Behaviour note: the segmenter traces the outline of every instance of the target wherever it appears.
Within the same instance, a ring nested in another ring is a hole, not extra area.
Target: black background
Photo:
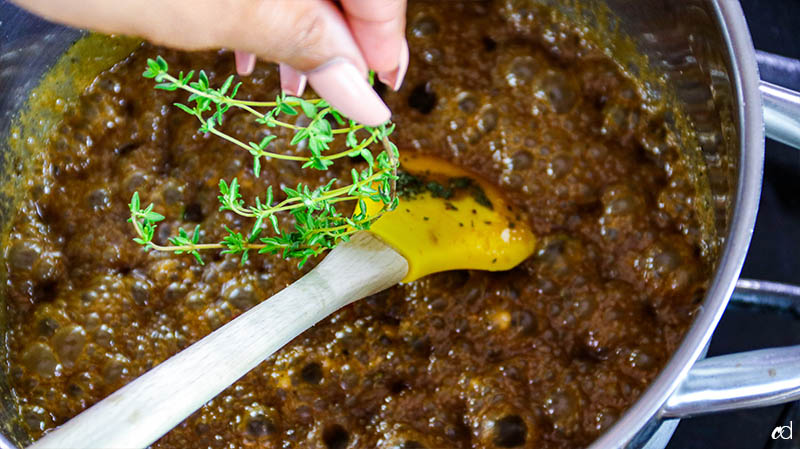
[[[764,180],[758,217],[752,244],[742,273],[742,277],[800,284],[800,151],[769,140],[766,145]],[[800,406],[796,404],[717,414],[682,421],[669,445],[668,449],[762,449],[800,448]],[[728,308],[712,341],[709,354],[722,354],[752,349],[800,344],[800,317],[778,311],[732,305]],[[756,49],[800,59],[800,0],[741,0]],[[770,437],[773,427],[793,420],[793,442],[774,442]],[[787,86],[799,90],[800,86]]]

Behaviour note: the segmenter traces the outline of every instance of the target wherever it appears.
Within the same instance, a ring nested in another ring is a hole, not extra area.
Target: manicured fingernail
[[[399,60],[399,64],[397,68],[391,71],[378,73],[379,80],[390,87],[395,91],[399,90],[406,74],[409,62],[409,50],[407,41],[403,39]]]
[[[279,66],[281,87],[282,91],[288,95],[297,96],[301,96],[306,88],[307,78],[305,75],[288,65],[281,63]]]
[[[350,62],[342,58],[337,58],[312,71],[307,73],[308,81],[317,93],[319,95],[348,117],[367,126],[377,126],[390,119],[392,113],[369,84],[362,73]]]
[[[235,63],[238,74],[243,76],[250,75],[253,71],[255,66],[256,60],[256,56],[252,53],[239,51],[235,51]]]

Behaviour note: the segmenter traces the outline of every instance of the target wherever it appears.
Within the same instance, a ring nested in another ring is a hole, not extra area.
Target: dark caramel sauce
[[[587,444],[609,427],[644,390],[678,345],[705,290],[709,267],[700,255],[697,218],[690,200],[696,196],[658,108],[644,108],[637,85],[597,48],[545,20],[526,18],[502,2],[422,2],[409,5],[410,70],[400,93],[382,91],[397,124],[395,139],[401,149],[422,151],[454,161],[502,187],[513,204],[524,210],[541,242],[535,255],[510,273],[451,272],[396,287],[341,310],[285,347],[157,442],[159,448],[216,447],[428,448],[507,447],[570,448]],[[262,194],[266,185],[318,184],[350,168],[337,162],[337,173],[304,172],[298,164],[274,161],[264,165],[259,180],[251,173],[249,155],[217,139],[197,134],[195,120],[170,105],[183,94],[157,91],[141,75],[146,59],[161,53],[175,69],[205,68],[217,84],[233,70],[229,53],[186,54],[147,46],[94,80],[48,139],[42,169],[21,205],[6,250],[9,335],[8,372],[26,423],[34,437],[56,426],[300,277],[295,262],[268,256],[252,257],[242,268],[234,257],[210,257],[203,268],[187,256],[144,253],[133,241],[126,205],[134,191],[168,218],[157,231],[158,240],[200,223],[208,241],[221,238],[224,224],[239,229],[247,224],[217,209],[217,179],[237,177],[247,195]],[[261,63],[239,92],[258,100],[276,96],[277,67]],[[244,139],[259,140],[264,132],[248,115],[230,113],[224,129]],[[283,134],[276,142],[278,151],[291,151]]]

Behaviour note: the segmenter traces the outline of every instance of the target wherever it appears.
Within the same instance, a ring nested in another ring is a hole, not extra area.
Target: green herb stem
[[[239,140],[212,127],[209,132],[249,152],[251,148]],[[264,151],[260,151],[260,155],[277,159],[293,161],[299,161],[304,162],[309,160],[309,157],[294,156]],[[205,123],[205,121],[201,119],[201,123]]]
[[[216,95],[201,91],[181,82],[177,78],[164,72],[162,79],[179,86],[180,89],[203,97],[211,100],[215,100],[227,103],[233,106],[243,107],[274,107],[278,106],[278,102],[264,101],[253,101],[234,99],[221,95]],[[310,99],[305,101],[316,104],[325,101],[321,99]],[[289,101],[288,103],[292,106],[298,106],[301,104],[296,101]],[[248,108],[248,112],[253,110]]]
[[[272,186],[268,188],[263,202],[257,196],[255,205],[246,205],[239,191],[239,184],[235,178],[229,183],[220,180],[220,211],[226,210],[256,221],[245,235],[225,227],[227,234],[220,242],[200,242],[201,234],[199,224],[191,233],[179,228],[178,235],[169,238],[170,245],[153,243],[157,223],[166,218],[153,211],[153,204],[142,209],[137,191],[130,201],[130,220],[136,234],[134,240],[148,250],[190,254],[203,264],[200,251],[219,250],[224,254],[239,254],[243,264],[248,258],[249,252],[280,254],[287,258],[298,258],[300,267],[309,259],[347,239],[352,233],[369,229],[370,225],[384,213],[397,207],[396,185],[399,156],[396,146],[388,140],[395,127],[389,123],[376,127],[370,127],[348,120],[323,99],[306,99],[279,95],[275,101],[246,101],[235,98],[241,83],[234,84],[232,75],[218,88],[212,88],[206,74],[200,70],[196,81],[192,81],[195,72],[180,73],[178,77],[169,74],[167,61],[160,57],[147,61],[148,67],[142,76],[156,80],[156,88],[169,91],[182,90],[189,93],[188,104],[175,103],[176,107],[193,116],[200,122],[199,132],[209,133],[249,152],[253,158],[253,173],[260,176],[262,158],[302,162],[304,169],[327,170],[336,160],[346,157],[363,158],[368,166],[362,170],[351,169],[352,183],[332,189],[336,179],[323,186],[312,188],[302,183],[295,188],[281,188],[287,197],[274,205]],[[225,114],[232,106],[252,115],[259,124],[291,130],[294,136],[289,143],[309,152],[308,156],[287,155],[266,150],[277,137],[271,133],[258,142],[246,143],[220,130]],[[336,209],[336,205],[357,200],[359,206],[349,219]],[[294,230],[281,229],[278,217],[280,213],[290,213],[294,218]],[[306,126],[278,119],[279,115],[296,116],[301,114],[309,118]],[[382,202],[383,206],[377,213],[367,213],[365,203],[367,199]],[[384,150],[376,156],[369,148],[380,140]],[[344,144],[343,149],[329,153],[331,145],[338,142]],[[262,236],[271,229],[275,232],[272,236]],[[273,108],[263,113],[255,108]]]

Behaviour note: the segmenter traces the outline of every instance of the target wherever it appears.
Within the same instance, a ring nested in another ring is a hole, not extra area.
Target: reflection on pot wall
[[[574,0],[563,2],[544,0],[529,1],[554,6],[567,16],[600,32],[593,36],[618,60],[624,62],[631,73],[640,73],[654,96],[665,95],[668,103],[680,109],[688,118],[691,131],[688,136],[666,116],[689,159],[704,167],[704,179],[697,180],[701,186],[706,181],[711,196],[698,200],[698,206],[706,205],[708,227],[704,232],[717,268],[722,246],[730,236],[737,187],[741,181],[739,161],[744,149],[740,129],[745,125],[739,122],[741,102],[733,86],[739,81],[730,77],[737,72],[730,58],[731,53],[717,19],[716,0],[687,0],[683,1],[653,0],[634,1],[630,0]],[[606,439],[602,443],[624,444],[628,447],[642,447],[658,428],[659,421],[651,417],[643,427],[639,427],[633,440],[623,442]],[[629,412],[629,423],[643,422],[642,416],[635,413],[649,413],[646,406]],[[651,385],[659,382],[673,366],[669,365]],[[661,438],[654,447],[666,444],[667,439]],[[608,434],[621,435],[626,432],[613,432],[622,420]],[[634,43],[635,53],[630,52],[629,41]]]
[[[28,98],[30,90],[36,86],[44,73],[57,59],[82,33],[51,24],[20,10],[6,1],[0,1],[0,69],[0,149],[5,157],[0,158],[0,178],[5,186],[8,179],[9,165],[13,164],[12,158],[8,157],[8,138],[13,120]],[[13,211],[13,190],[5,189],[0,194],[0,226],[4,230],[9,217],[9,211]]]
[[[85,33],[51,24],[20,10],[6,1],[0,0],[0,89],[0,150],[3,154],[0,163],[0,227],[4,234],[16,210],[17,194],[22,191],[28,159],[43,146],[39,144],[60,121],[60,112],[76,98],[80,88],[85,85],[97,74],[128,54],[138,41],[130,39],[110,39],[100,36],[80,41],[89,51],[79,51],[80,54],[92,53],[92,59],[64,56],[54,68],[54,64]],[[18,423],[27,417],[18,415],[19,408],[6,382],[6,369],[1,369],[0,375],[0,432],[19,446],[23,446],[30,441],[28,435]],[[31,94],[40,83],[49,87],[42,89],[50,95]],[[5,328],[5,307],[0,307],[0,330]],[[3,345],[0,354],[5,364],[7,350]],[[34,407],[26,409],[27,413],[36,414],[38,410]],[[9,443],[0,438],[0,448],[5,448]],[[3,263],[0,275],[5,280],[5,267]],[[42,76],[50,68],[54,69],[43,80]],[[94,41],[102,41],[104,45],[97,45]],[[29,109],[36,113],[25,115]],[[24,117],[19,121],[20,112]]]
[[[532,4],[537,3],[555,7],[572,20],[586,25],[590,37],[604,47],[633,74],[640,76],[648,92],[655,101],[663,96],[670,108],[680,109],[682,114],[665,113],[665,118],[692,164],[704,166],[705,176],[698,172],[698,179],[693,180],[702,192],[705,182],[710,187],[711,197],[697,199],[709,205],[707,227],[703,232],[710,254],[715,257],[724,242],[734,206],[733,201],[738,178],[739,139],[735,95],[729,74],[734,72],[728,59],[728,49],[716,20],[713,1],[697,0],[676,1],[662,0],[634,1],[626,0],[556,1],[546,0],[529,0]],[[680,115],[688,116],[689,124],[680,123]]]
[[[726,57],[728,53],[727,44],[721,40],[722,32],[715,20],[712,2],[700,0],[635,2],[620,0],[612,0],[608,3],[621,17],[622,30],[636,40],[639,50],[649,57],[653,69],[664,76],[690,120],[705,160],[717,226],[723,240],[733,208],[733,192],[737,183],[739,140],[735,94],[728,74],[735,73]]]
[[[0,1],[0,65],[0,151],[4,152],[0,160],[0,181],[7,187],[0,192],[0,229],[5,229],[14,210],[14,194],[19,178],[10,183],[10,168],[15,162],[15,158],[9,156],[7,141],[12,119],[24,104],[30,90],[36,86],[42,75],[81,33],[77,31],[53,25],[23,12],[8,2]],[[0,373],[0,425],[0,432],[19,446],[28,440],[26,433],[17,421],[17,407],[5,378],[5,368]],[[0,306],[0,329],[4,328],[5,308]],[[0,352],[4,365],[6,362],[6,347]],[[8,442],[0,440],[0,447],[6,447]]]

